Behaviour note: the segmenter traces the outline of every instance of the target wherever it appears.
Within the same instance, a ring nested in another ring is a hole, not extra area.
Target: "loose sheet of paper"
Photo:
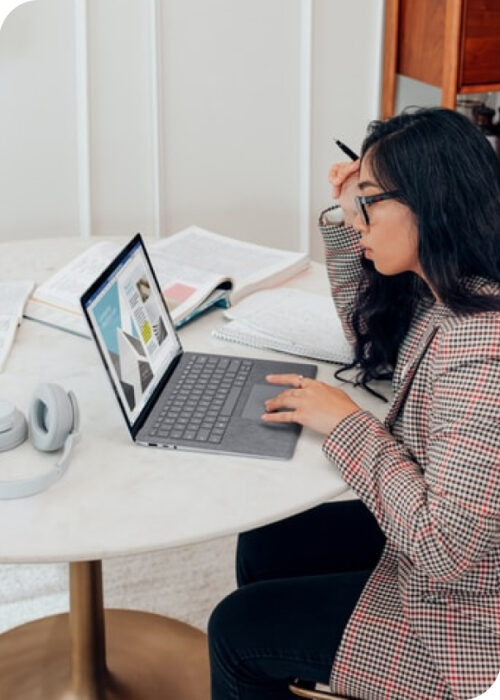
[[[18,321],[16,317],[0,315],[0,371],[2,371],[4,365],[13,343],[16,330],[17,329]]]
[[[24,306],[28,297],[34,286],[34,281],[25,281],[0,282],[0,371],[2,370],[13,344],[16,330],[21,320]]]

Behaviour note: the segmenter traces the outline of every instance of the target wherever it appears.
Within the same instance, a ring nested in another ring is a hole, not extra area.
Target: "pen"
[[[343,153],[347,155],[350,159],[354,161],[359,159],[359,156],[355,153],[352,150],[339,140],[335,140],[336,145],[340,148],[339,149],[343,151]]]

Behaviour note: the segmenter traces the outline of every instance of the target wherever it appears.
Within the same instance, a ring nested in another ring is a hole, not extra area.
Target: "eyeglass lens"
[[[355,201],[356,209],[362,217],[366,225],[369,225],[369,219],[367,210],[365,205],[358,196],[357,198],[356,196]]]

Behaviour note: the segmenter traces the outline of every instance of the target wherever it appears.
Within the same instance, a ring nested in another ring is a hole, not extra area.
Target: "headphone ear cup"
[[[30,438],[34,446],[41,451],[54,451],[61,448],[74,426],[74,415],[73,404],[66,391],[56,384],[41,384],[35,390],[30,408],[29,421]]]
[[[12,449],[23,443],[26,439],[28,434],[28,428],[26,420],[24,416],[10,401],[4,400],[0,400],[0,452]]]

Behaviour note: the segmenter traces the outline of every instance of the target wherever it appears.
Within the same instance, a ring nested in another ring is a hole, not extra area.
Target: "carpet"
[[[103,585],[105,607],[111,607],[140,610],[169,616],[188,623],[205,631],[211,610],[221,599],[235,588],[234,562],[236,537],[227,537],[185,547],[156,552],[103,560]],[[68,564],[0,564],[0,632],[41,617],[69,611],[68,578]]]

